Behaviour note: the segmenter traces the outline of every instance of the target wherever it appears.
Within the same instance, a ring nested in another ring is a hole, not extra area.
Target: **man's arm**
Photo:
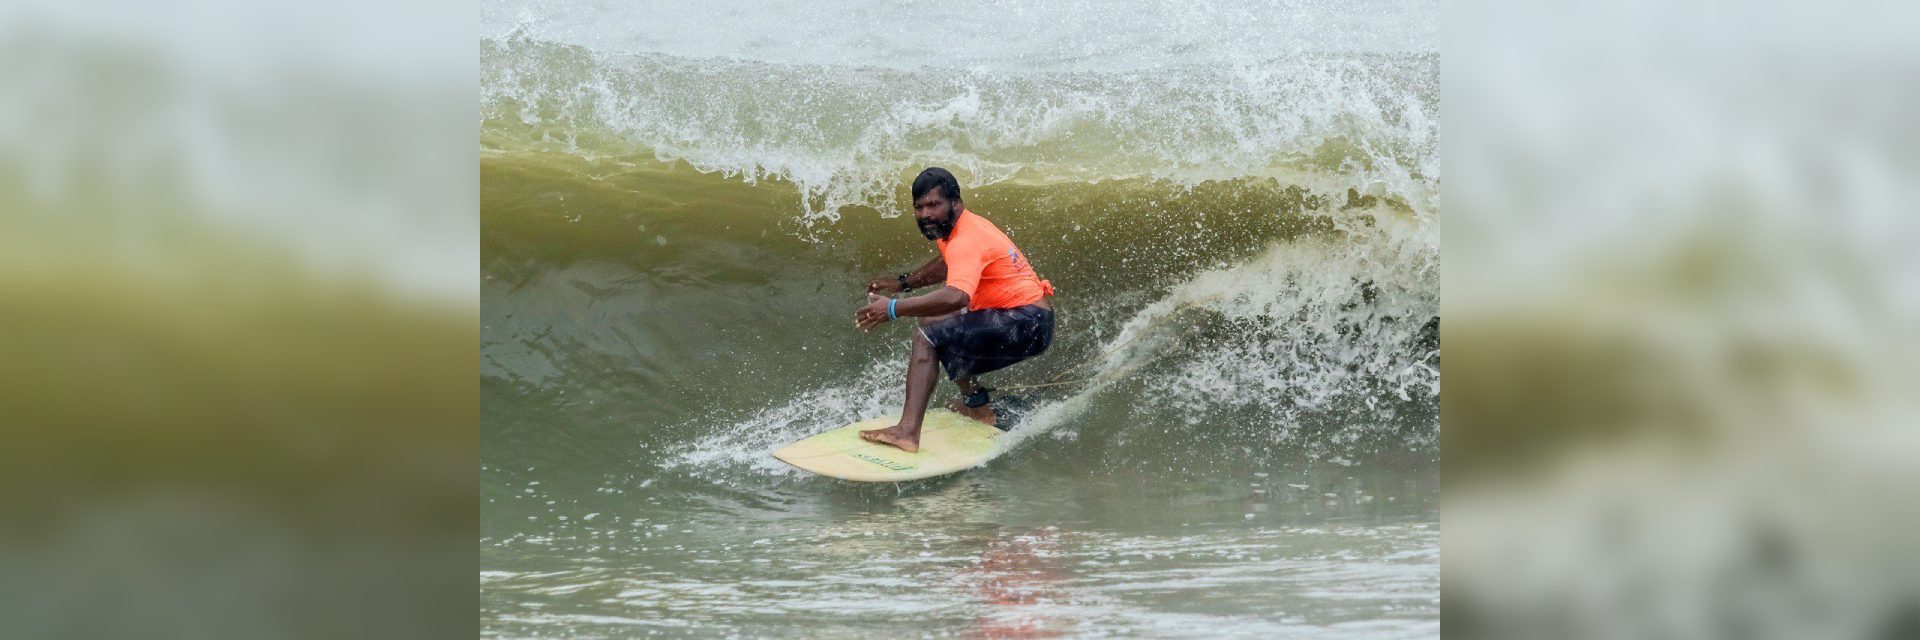
[[[927,294],[899,299],[894,310],[898,317],[921,317],[938,316],[967,308],[971,297],[962,290],[950,286],[946,286]]]
[[[945,282],[947,273],[945,261],[940,255],[936,255],[929,262],[908,273],[907,283],[909,287],[918,288]],[[902,292],[897,274],[876,276],[869,283],[867,292],[874,293],[889,294]]]
[[[945,282],[947,274],[947,269],[945,261],[942,256],[936,254],[929,262],[909,274],[907,281],[909,287],[918,288]]]
[[[892,303],[894,315],[901,318],[917,316],[925,317],[942,315],[967,308],[970,302],[970,294],[951,286],[946,286],[924,295],[894,300],[870,293],[868,304],[855,312],[855,323],[857,328],[867,330],[888,320],[888,305]]]

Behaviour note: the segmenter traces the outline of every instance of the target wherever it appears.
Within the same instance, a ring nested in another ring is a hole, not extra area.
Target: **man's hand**
[[[870,302],[856,311],[855,316],[856,327],[864,331],[869,330],[873,327],[888,321],[887,307],[890,299],[870,292],[868,296]]]
[[[897,275],[885,275],[876,277],[869,282],[867,286],[867,292],[870,294],[880,294],[884,295],[901,293],[902,289]]]

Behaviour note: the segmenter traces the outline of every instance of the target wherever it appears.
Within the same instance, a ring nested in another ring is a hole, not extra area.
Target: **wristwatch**
[[[898,276],[898,280],[902,293],[911,290],[911,288],[908,284],[908,278],[909,274],[905,273],[900,273]]]

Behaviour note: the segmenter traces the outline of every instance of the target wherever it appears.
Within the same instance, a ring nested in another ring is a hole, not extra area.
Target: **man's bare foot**
[[[997,426],[997,416],[990,403],[976,408],[966,406],[962,400],[957,399],[949,401],[947,408],[961,415],[981,422],[991,426]]]
[[[890,445],[910,453],[917,452],[918,444],[919,430],[917,426],[909,430],[903,425],[896,425],[885,429],[865,430],[858,432],[861,438],[868,441]]]

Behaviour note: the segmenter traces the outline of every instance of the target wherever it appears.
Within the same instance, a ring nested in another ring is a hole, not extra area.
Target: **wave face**
[[[1431,448],[1437,427],[1438,193],[1437,57],[1423,54],[1316,54],[1252,64],[1115,72],[1016,72],[889,69],[684,58],[659,54],[610,54],[516,35],[482,42],[484,251],[488,329],[482,373],[491,380],[544,390],[558,384],[580,399],[697,381],[720,383],[749,370],[767,381],[756,414],[692,399],[665,407],[674,416],[733,416],[711,437],[758,434],[726,447],[741,460],[756,458],[760,447],[890,406],[898,376],[875,375],[898,359],[898,343],[842,330],[866,276],[907,268],[933,255],[905,218],[904,184],[924,165],[947,166],[961,176],[969,206],[1006,229],[1061,288],[1065,331],[1055,352],[999,384],[1081,380],[1036,392],[1040,417],[1063,415],[1062,403],[1126,397],[1128,424],[1219,425],[1220,435],[1319,454],[1392,447]],[[1064,417],[1032,426],[1071,438],[1076,421]],[[802,406],[815,408],[811,419],[789,420]]]

